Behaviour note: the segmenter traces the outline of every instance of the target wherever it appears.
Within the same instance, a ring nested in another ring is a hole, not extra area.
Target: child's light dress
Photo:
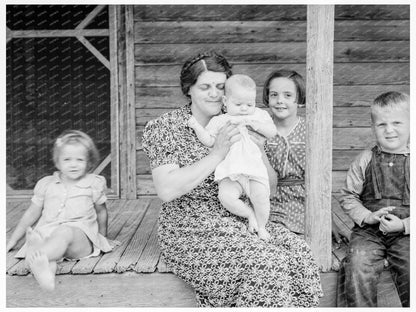
[[[43,238],[47,238],[58,226],[63,225],[76,227],[82,230],[88,237],[93,244],[93,253],[89,256],[95,256],[99,255],[100,251],[106,252],[111,251],[112,248],[106,238],[98,232],[97,216],[94,204],[102,204],[106,202],[107,198],[105,194],[106,185],[106,181],[104,177],[93,174],[88,174],[74,185],[67,189],[60,179],[59,172],[55,172],[53,175],[45,177],[38,181],[34,189],[34,194],[31,200],[34,204],[43,208],[41,216],[37,224],[34,229],[40,233]],[[24,258],[26,250],[26,242],[14,257],[19,258]]]
[[[250,196],[249,181],[254,180],[262,183],[269,191],[269,182],[267,170],[262,160],[262,154],[259,148],[251,139],[246,126],[242,125],[238,127],[243,138],[233,144],[225,158],[216,168],[215,173],[215,181],[219,181],[225,178],[229,178],[233,181],[238,181],[241,185],[248,196]],[[266,124],[270,123],[274,126],[273,121],[268,112],[256,107],[254,114],[241,116],[232,116],[226,113],[212,118],[206,127],[206,130],[213,135],[216,136],[221,128],[228,121],[254,120]]]

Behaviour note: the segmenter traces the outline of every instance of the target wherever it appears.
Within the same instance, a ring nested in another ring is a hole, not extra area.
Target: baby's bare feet
[[[47,256],[43,253],[39,251],[35,251],[25,259],[30,267],[32,273],[42,289],[50,291],[54,290],[55,286],[55,272],[53,272],[52,267],[49,262]]]
[[[264,228],[260,228],[258,231],[258,235],[260,239],[267,241],[270,240],[271,237],[267,230]]]

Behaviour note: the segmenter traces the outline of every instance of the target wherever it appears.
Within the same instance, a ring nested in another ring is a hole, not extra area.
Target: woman
[[[221,98],[224,93],[224,83],[231,74],[231,67],[223,56],[213,53],[203,53],[185,62],[180,76],[182,92],[190,99],[190,103],[177,110],[165,114],[147,124],[143,136],[143,147],[150,160],[154,184],[159,197],[164,201],[160,214],[158,234],[160,247],[167,265],[174,273],[192,286],[195,290],[199,306],[229,307],[236,306],[262,306],[266,307],[279,306],[317,306],[322,295],[318,269],[313,259],[309,248],[304,241],[280,225],[274,224],[267,227],[272,237],[268,242],[260,240],[257,235],[249,232],[244,220],[228,212],[218,201],[218,187],[214,180],[213,172],[229,151],[230,146],[240,138],[236,127],[228,123],[222,129],[212,149],[205,147],[198,139],[195,133],[187,124],[189,117],[194,116],[201,125],[205,126],[213,116],[220,114],[222,106]]]

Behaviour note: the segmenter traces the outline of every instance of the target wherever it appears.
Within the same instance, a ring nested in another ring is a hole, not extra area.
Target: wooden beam
[[[333,52],[334,30],[334,5],[308,5],[307,10],[307,63],[306,96],[307,100],[306,111],[306,122],[307,126],[306,135],[306,170],[305,174],[306,192],[305,237],[311,248],[315,258],[322,271],[329,271],[331,267],[331,213],[332,157],[332,122],[333,100]]]
[[[69,29],[67,30],[14,30],[10,31],[10,36],[13,38],[28,38],[51,37],[69,37],[84,36],[88,37],[89,36],[98,37],[109,36],[109,29]]]
[[[105,7],[105,5],[97,5],[87,16],[76,28],[77,29],[84,29]]]
[[[111,161],[111,153],[104,158],[104,159],[93,171],[94,174],[100,174],[104,169]]]
[[[135,199],[137,195],[136,178],[136,140],[135,136],[136,130],[135,111],[135,92],[134,47],[134,14],[132,5],[128,5],[125,7],[126,21],[126,62],[127,108],[126,123],[127,129],[126,133],[127,147],[127,187],[126,191],[127,199]]]
[[[118,12],[121,6],[109,5],[109,31],[110,71],[110,92],[111,114],[111,153],[112,157],[111,162],[112,162],[111,171],[111,189],[112,193],[119,195],[120,176],[119,165],[119,147],[120,138],[119,127],[119,109],[118,86],[118,52],[117,54],[118,38],[117,34],[120,22]]]
[[[77,36],[76,38],[100,61],[103,65],[109,69],[110,69],[110,64],[107,58],[101,54],[101,52],[96,49],[85,37],[81,36]]]

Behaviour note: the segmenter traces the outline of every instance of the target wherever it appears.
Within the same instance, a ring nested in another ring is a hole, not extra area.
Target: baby
[[[271,237],[265,227],[269,216],[270,206],[270,190],[267,170],[262,159],[262,151],[251,139],[247,127],[269,139],[278,133],[271,117],[267,112],[255,107],[256,93],[256,84],[251,78],[245,75],[233,75],[225,82],[225,94],[222,99],[226,109],[226,114],[214,116],[204,129],[194,117],[190,118],[188,124],[195,132],[200,141],[208,147],[213,147],[216,136],[222,127],[229,121],[237,125],[241,135],[241,139],[233,144],[224,160],[218,165],[215,171],[215,179],[219,184],[219,200],[226,209],[234,214],[248,219],[248,228],[250,232],[256,230],[260,239],[267,240]],[[244,192],[254,206],[254,211],[240,199]]]

